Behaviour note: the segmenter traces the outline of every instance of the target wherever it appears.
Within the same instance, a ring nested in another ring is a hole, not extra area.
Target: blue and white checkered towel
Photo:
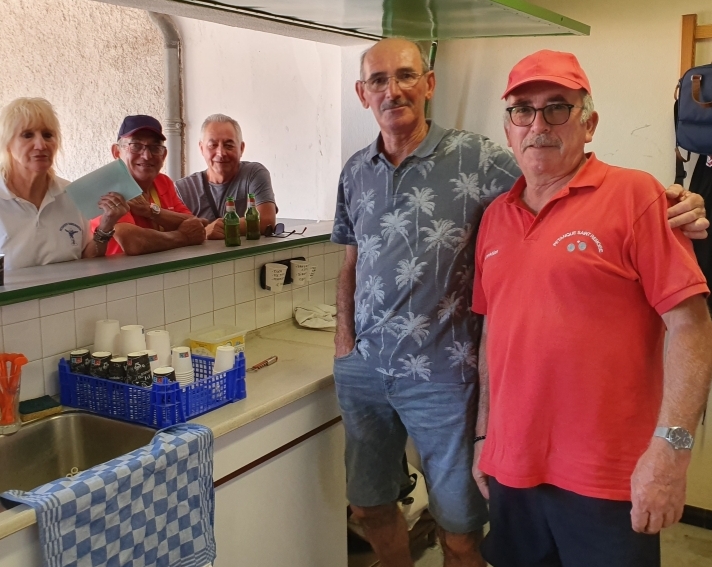
[[[36,511],[45,567],[203,567],[213,561],[217,553],[213,532],[214,502],[212,449],[213,437],[210,429],[197,425],[182,424],[170,427],[157,433],[150,444],[116,459],[82,472],[72,478],[59,479],[28,492],[9,491],[2,494],[3,499],[29,505]]]

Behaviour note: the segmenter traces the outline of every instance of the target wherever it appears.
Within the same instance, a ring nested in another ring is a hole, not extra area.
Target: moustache
[[[542,133],[534,136],[530,138],[525,139],[522,143],[521,147],[523,151],[530,147],[538,148],[547,147],[552,147],[561,148],[561,142],[558,138],[551,137],[546,133]]]
[[[410,104],[407,100],[403,99],[396,99],[394,100],[384,101],[380,108],[381,108],[381,111],[389,110],[404,107],[410,106]]]

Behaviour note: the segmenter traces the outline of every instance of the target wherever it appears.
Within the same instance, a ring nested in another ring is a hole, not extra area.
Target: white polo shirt
[[[52,181],[39,210],[31,203],[14,195],[7,187],[4,180],[0,176],[0,253],[5,255],[5,270],[80,259],[84,248],[91,238],[89,221],[84,218],[65,191],[68,181],[57,177]]]

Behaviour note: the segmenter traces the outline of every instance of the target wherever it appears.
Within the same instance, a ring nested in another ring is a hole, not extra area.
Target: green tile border
[[[590,35],[590,26],[549,10],[522,0],[488,0],[491,2],[516,11],[520,13],[523,13],[559,26],[566,28],[577,35]],[[570,35],[570,32],[563,31],[558,34],[545,34],[548,35]]]
[[[311,236],[287,242],[277,242],[248,248],[231,250],[157,264],[121,270],[48,284],[42,284],[16,290],[0,291],[0,306],[12,304],[35,299],[40,299],[68,293],[94,287],[131,280],[228,261],[276,251],[307,246],[311,244],[326,243],[330,242],[330,234]]]

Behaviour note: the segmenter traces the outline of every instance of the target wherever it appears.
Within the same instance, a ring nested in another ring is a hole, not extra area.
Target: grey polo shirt
[[[481,330],[481,318],[471,312],[475,241],[478,226],[486,204],[511,187],[521,173],[511,153],[482,136],[458,130],[445,130],[431,122],[427,137],[397,168],[379,151],[380,137],[348,160],[340,176],[334,227],[331,239],[335,243],[358,246],[355,300],[355,323],[357,350],[375,372],[394,377],[437,382],[471,382],[477,379],[477,351]]]
[[[212,222],[216,217],[206,195],[206,190],[211,192],[221,218],[225,215],[225,202],[228,197],[232,197],[235,201],[237,214],[244,217],[247,206],[248,193],[254,193],[256,205],[268,202],[275,202],[269,171],[261,163],[241,161],[237,176],[227,183],[221,184],[208,183],[205,171],[198,172],[176,181],[176,188],[178,195],[195,216],[207,219]]]

